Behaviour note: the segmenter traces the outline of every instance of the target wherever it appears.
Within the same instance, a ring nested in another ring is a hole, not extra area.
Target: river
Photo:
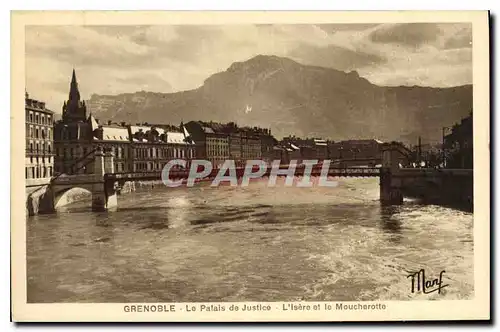
[[[363,300],[460,299],[472,298],[473,294],[473,217],[471,213],[433,205],[422,205],[406,199],[402,206],[380,207],[378,179],[361,179],[350,178],[340,180],[338,187],[301,188],[280,186],[268,188],[264,179],[247,187],[211,187],[202,183],[190,189],[158,187],[118,196],[118,212],[92,213],[88,201],[70,204],[55,214],[29,217],[27,221],[27,252],[28,302],[197,302],[220,301],[340,301]],[[433,278],[445,269],[444,282],[449,285],[440,293],[424,294],[411,292],[411,282],[407,275],[422,268]]]

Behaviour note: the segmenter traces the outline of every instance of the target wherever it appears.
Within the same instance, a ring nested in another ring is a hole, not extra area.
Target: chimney
[[[103,128],[100,124],[96,130],[95,129],[95,133],[94,135],[97,139],[102,140],[103,140]]]
[[[121,126],[125,127],[126,126],[126,122],[121,122]]]
[[[112,123],[112,121],[110,120],[108,120],[108,125],[111,125]]]

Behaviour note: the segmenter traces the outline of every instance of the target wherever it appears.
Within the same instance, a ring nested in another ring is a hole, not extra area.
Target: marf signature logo
[[[441,271],[438,278],[433,279],[431,278],[426,279],[425,269],[421,269],[420,271],[409,274],[406,278],[411,278],[411,293],[415,293],[421,292],[424,294],[429,294],[437,291],[439,295],[442,289],[450,285],[447,284],[443,285],[442,283],[445,270]]]

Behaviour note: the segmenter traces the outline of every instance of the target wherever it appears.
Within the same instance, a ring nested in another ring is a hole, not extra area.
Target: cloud
[[[472,45],[472,25],[468,23],[408,23],[404,24],[390,24],[380,25],[370,33],[370,38],[374,43],[389,44],[397,44],[408,47],[417,48],[424,46],[433,46],[441,49],[464,48],[470,48]]]
[[[469,24],[462,26],[455,26],[455,30],[451,32],[449,37],[444,41],[444,49],[449,49],[472,48],[472,26]]]
[[[326,32],[330,34],[331,34],[342,31],[362,31],[373,28],[379,25],[380,24],[362,23],[356,23],[352,24],[318,24],[317,26]]]
[[[398,86],[399,85],[410,85],[449,87],[467,84],[471,84],[472,80],[472,49],[449,50],[439,51],[433,48],[433,51],[418,53],[399,58],[395,58],[387,62],[383,67],[361,69],[360,74],[374,83],[380,85]]]
[[[389,24],[381,26],[370,34],[371,41],[378,43],[391,43],[400,44],[413,47],[417,47],[435,41],[441,32],[440,28],[437,24],[429,23],[405,23],[403,24]]]
[[[386,62],[387,59],[378,55],[374,54],[353,51],[349,49],[334,45],[329,45],[325,47],[320,47],[306,44],[302,44],[292,51],[289,56],[302,63],[332,68],[339,70],[346,71],[356,70],[368,66],[375,66]]]

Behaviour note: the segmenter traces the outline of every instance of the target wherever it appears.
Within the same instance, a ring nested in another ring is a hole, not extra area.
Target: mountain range
[[[224,122],[232,121],[242,126],[257,126],[270,129],[276,138],[291,135],[306,137],[321,137],[335,140],[376,138],[382,140],[396,140],[415,145],[420,135],[423,142],[436,143],[442,140],[442,127],[453,125],[472,111],[472,85],[443,88],[412,86],[378,86],[359,76],[356,71],[344,72],[329,68],[304,65],[287,58],[260,55],[243,62],[233,63],[226,71],[217,73],[207,78],[202,86],[196,89],[172,93],[141,92],[119,94],[114,96],[93,94],[86,104],[94,116],[102,121],[161,124],[166,123],[178,124],[182,121],[198,120]]]

